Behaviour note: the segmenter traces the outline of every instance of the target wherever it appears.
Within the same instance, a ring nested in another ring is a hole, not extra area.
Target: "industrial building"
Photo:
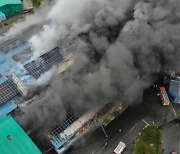
[[[93,122],[94,123],[96,119],[96,115],[98,110],[96,109],[94,109],[92,110],[78,118],[74,116],[69,117],[68,119],[64,121],[64,122],[53,130],[51,134],[51,142],[54,147],[54,149],[58,152],[56,153],[60,153],[60,154],[69,148],[73,143],[74,142],[84,134],[89,128],[93,126]]]
[[[12,37],[4,37],[3,34],[7,30],[11,27],[7,27],[4,31],[3,29],[0,34],[3,38],[0,42],[0,66],[1,64],[0,71],[0,115],[7,114],[9,113],[16,108],[17,108],[19,103],[23,101],[23,98],[27,96],[28,94],[28,83],[32,81],[41,77],[41,75],[52,68],[55,65],[63,61],[63,57],[61,53],[60,54],[60,49],[57,47],[44,54],[30,62],[29,61],[32,55],[32,52],[30,47],[28,43],[28,39],[42,27],[42,25],[33,25],[24,30],[23,29],[21,34],[18,34]],[[19,68],[19,64],[24,67]]]
[[[2,67],[0,70],[1,75],[0,92],[0,115],[9,113],[10,112],[14,109],[16,108],[22,97],[26,97],[27,94],[28,96],[28,88],[22,79],[20,79],[24,77],[22,73],[12,72],[14,66],[16,68],[17,66],[14,59],[21,59],[19,55],[19,53],[18,53],[8,58],[10,59],[6,60],[8,61],[1,61]],[[29,76],[28,81],[29,83],[32,78],[38,78],[44,73],[49,70],[55,65],[63,61],[63,58],[59,51],[59,48],[55,48],[42,55],[36,59],[24,65],[23,72],[24,73],[28,76]],[[22,51],[22,54],[20,54],[22,57],[27,56]],[[4,66],[8,70],[4,71]],[[1,60],[7,59],[4,57],[3,56],[4,59]]]
[[[11,37],[5,37],[3,34],[8,31],[10,27],[3,28],[0,32],[0,36],[3,38],[0,41],[0,66],[1,64],[0,71],[0,115],[7,114],[16,108],[20,102],[22,107],[23,98],[28,95],[28,86],[31,82],[40,78],[48,71],[55,66],[59,67],[55,73],[60,73],[64,71],[74,63],[73,59],[69,56],[73,51],[75,47],[75,41],[81,37],[85,37],[82,34],[73,38],[69,41],[65,39],[62,42],[61,47],[56,47],[40,56],[36,59],[29,61],[32,56],[32,51],[28,41],[32,35],[38,32],[42,28],[43,24],[34,24],[25,29],[22,30],[20,34],[17,34]],[[19,64],[24,67],[19,68]],[[65,64],[61,63],[65,61]]]
[[[170,98],[173,103],[180,104],[180,82],[179,78],[176,77],[176,78],[170,80],[169,85],[169,90],[168,91],[170,95]]]
[[[0,153],[3,154],[37,154],[41,154],[41,152],[33,142],[23,130],[19,125],[11,116],[3,115],[1,116],[0,117]]]
[[[5,37],[3,34],[10,29],[10,27],[0,30],[0,35],[4,38],[0,42],[0,105],[0,116],[11,119],[10,124],[13,121],[11,117],[5,115],[16,109],[17,107],[22,108],[40,98],[44,96],[43,93],[36,95],[31,98],[27,100],[23,99],[28,96],[29,89],[28,84],[42,78],[46,72],[52,69],[56,66],[56,70],[54,73],[58,74],[61,73],[70,67],[74,63],[74,59],[70,56],[74,53],[73,52],[76,47],[76,41],[79,39],[87,40],[87,34],[81,34],[72,38],[68,39],[63,39],[61,45],[50,50],[39,56],[38,58],[31,60],[32,56],[32,50],[28,40],[32,35],[38,32],[41,27],[42,29],[42,24],[38,25],[37,24],[29,26],[27,29],[22,30],[21,33],[16,35],[12,37]],[[101,126],[105,126],[107,125],[125,110],[127,106],[120,103],[111,103],[103,107],[97,107],[87,112],[82,115],[75,115],[73,114],[65,119],[63,123],[60,124],[50,132],[50,141],[53,147],[57,153],[61,153],[69,148],[78,139],[84,134],[88,132],[92,128],[97,125]],[[9,138],[12,140],[15,136],[15,134],[10,134]],[[37,154],[40,151],[36,150]],[[30,153],[36,153],[35,151]],[[24,154],[25,152],[21,152]]]
[[[83,115],[79,117],[79,118],[73,115],[66,119],[62,124],[57,126],[51,133],[51,142],[56,152],[60,154],[67,150],[70,146],[72,146],[75,141],[88,132],[93,128],[100,126],[103,128],[103,126],[106,126],[112,121],[119,115],[127,108],[127,105],[120,103],[110,103],[102,107],[97,107],[89,111]]]
[[[21,12],[23,10],[23,6],[22,5],[21,0],[0,0],[0,11],[2,12],[7,16],[14,14],[18,12]]]
[[[0,148],[0,153],[4,154],[13,153],[21,153],[25,154],[34,153],[36,154],[41,153],[38,149],[30,139],[25,133],[26,132],[20,133],[23,131],[14,120],[11,116],[5,116],[15,110],[20,104],[22,108],[23,107],[27,106],[26,102],[31,102],[23,100],[28,94],[28,83],[29,83],[38,79],[45,73],[51,69],[55,66],[59,65],[64,60],[63,56],[60,51],[59,46],[43,54],[37,58],[30,61],[30,59],[32,56],[32,51],[30,46],[28,43],[28,39],[42,27],[42,25],[33,25],[21,31],[23,32],[12,37],[5,37],[4,33],[8,31],[11,27],[8,27],[1,29],[0,34],[2,38],[0,41],[0,63],[1,67],[0,68],[0,116],[2,117],[0,120],[0,127],[1,133],[6,134],[5,127],[8,127],[7,132],[11,141],[8,143],[12,143],[10,145],[6,144],[5,140],[0,140],[1,145]],[[16,135],[13,131],[19,131]],[[11,148],[13,150],[8,150],[7,147]],[[29,100],[37,98],[36,96]],[[25,144],[27,139],[27,145]],[[4,150],[6,146],[6,151]],[[24,143],[20,142],[24,141]]]
[[[33,102],[36,98],[37,99],[44,95],[42,94],[38,96],[35,96],[31,99],[25,101],[24,99],[28,94],[28,83],[38,79],[45,73],[51,69],[55,66],[59,66],[56,72],[57,74],[64,71],[74,63],[73,59],[68,60],[69,56],[67,56],[66,51],[73,52],[74,47],[74,41],[79,38],[79,36],[72,39],[71,43],[64,41],[64,48],[62,44],[61,48],[56,47],[49,51],[43,54],[37,58],[31,61],[30,60],[32,56],[32,51],[30,46],[28,43],[28,39],[42,27],[42,25],[32,25],[26,29],[22,30],[22,32],[12,37],[5,37],[4,34],[6,32],[10,29],[10,26],[4,28],[0,30],[0,34],[2,38],[0,41],[0,66],[1,64],[0,71],[0,116],[3,116],[9,113],[18,107],[25,107],[29,103]],[[57,143],[52,141],[53,144],[57,146]],[[80,118],[81,122],[86,119]],[[22,66],[19,68],[19,64]],[[65,63],[61,62],[65,61]]]

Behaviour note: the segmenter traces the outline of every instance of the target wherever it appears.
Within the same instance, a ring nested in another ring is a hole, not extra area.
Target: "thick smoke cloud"
[[[130,104],[136,102],[140,102],[142,98],[143,90],[151,85],[161,71],[165,69],[173,69],[179,72],[180,56],[179,48],[180,36],[180,0],[150,0],[148,1],[138,0],[58,0],[46,15],[47,23],[42,31],[31,39],[30,41],[34,50],[34,55],[37,56],[41,54],[56,45],[59,45],[60,40],[64,38],[68,35],[74,36],[82,32],[88,32],[90,42],[77,41],[77,47],[74,53],[75,64],[65,73],[57,75],[52,78],[50,86],[43,98],[25,108],[25,114],[21,117],[17,117],[24,126],[29,126],[35,130],[44,129],[51,129],[65,117],[69,108],[81,113],[97,105],[103,105],[112,102],[127,102]],[[66,80],[61,80],[64,78],[69,78]]]

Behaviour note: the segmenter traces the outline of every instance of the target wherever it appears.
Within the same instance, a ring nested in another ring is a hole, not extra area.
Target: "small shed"
[[[11,116],[3,115],[1,116],[0,117],[0,154],[41,154],[41,152],[29,137],[23,130],[19,125]]]
[[[21,12],[23,10],[23,6],[22,5],[21,0],[0,0],[0,11],[3,12],[6,16],[14,14],[18,12]]]

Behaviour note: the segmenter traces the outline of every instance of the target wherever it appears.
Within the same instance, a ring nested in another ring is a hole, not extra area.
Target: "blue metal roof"
[[[168,91],[171,96],[175,99],[176,98],[180,98],[180,81],[176,80],[170,80],[169,89]]]
[[[17,105],[19,102],[17,95],[16,97],[15,97],[1,105],[0,106],[0,115],[7,114],[14,110],[16,107],[17,109]]]
[[[1,64],[0,70],[0,74],[4,75],[1,77],[0,78],[0,83],[2,83],[4,81],[3,76],[6,77],[10,76],[13,72],[14,73],[20,78],[26,78],[23,76],[27,76],[28,74],[28,72],[22,67],[24,63],[24,61],[21,61],[22,65],[21,65],[14,60],[13,57],[15,55],[22,52],[23,51],[29,47],[29,44],[25,43],[27,44],[22,44],[17,47],[13,49],[8,52],[6,52],[0,51],[0,66]]]
[[[65,137],[67,138],[63,138],[59,137],[59,134],[65,130],[67,128],[75,121],[77,120],[77,117],[76,116],[72,116],[70,117],[66,120],[64,122],[63,121],[61,125],[59,125],[53,130],[51,139],[50,141],[55,148],[56,149],[60,148],[60,147],[66,143],[73,135],[67,136]]]
[[[63,139],[59,137],[54,135],[54,136],[51,137],[50,141],[56,150],[57,149],[59,148],[67,142],[67,141],[71,139],[73,135],[69,136],[65,139]]]
[[[1,84],[7,79],[5,78],[9,78],[10,75],[18,70],[19,67],[16,61],[13,60],[12,56],[20,52],[26,48],[27,48],[27,44],[23,44],[12,50],[6,53],[5,53],[2,51],[0,51],[0,74],[3,76],[0,76],[0,84]],[[0,115],[6,114],[10,112],[16,108],[17,108],[17,104],[19,103],[19,98],[20,97],[16,96],[11,99],[0,105]],[[20,71],[17,71],[18,75],[21,76]],[[24,73],[25,70],[21,72]],[[22,75],[24,75],[23,73]]]

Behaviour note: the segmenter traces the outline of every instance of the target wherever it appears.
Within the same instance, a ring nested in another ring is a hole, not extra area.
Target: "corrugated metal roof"
[[[180,98],[175,98],[173,102],[179,104],[180,104]]]
[[[180,96],[180,81],[174,80],[170,80],[169,89],[169,91],[170,95],[174,97],[175,98],[179,98]]]
[[[0,115],[0,154],[41,154],[41,152],[40,151],[28,136],[18,124],[11,116],[2,115],[1,117]]]
[[[3,104],[0,105],[0,116],[4,114],[7,114],[16,108],[17,108],[17,104],[19,101],[17,97],[18,96],[15,97],[12,99],[8,101]]]
[[[21,1],[22,0],[0,0],[0,7],[8,4],[22,4]]]
[[[78,129],[79,131],[81,127],[82,128],[84,124],[93,119],[96,114],[98,109],[92,109],[94,110],[90,111],[83,115],[75,121],[65,129],[66,130],[60,131],[58,133],[58,128],[54,131],[52,136],[51,138],[51,142],[53,146],[54,146],[56,150],[57,149],[60,147],[73,137],[74,134],[77,133]]]

